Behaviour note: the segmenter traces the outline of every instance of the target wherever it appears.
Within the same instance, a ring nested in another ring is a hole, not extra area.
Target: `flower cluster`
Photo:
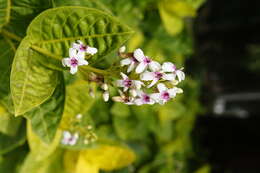
[[[120,63],[122,67],[124,66],[128,66],[126,72],[130,75],[120,72],[122,79],[116,81],[116,86],[123,89],[119,91],[120,96],[113,97],[113,101],[122,102],[126,104],[135,105],[152,104],[156,103],[163,104],[173,98],[178,94],[183,92],[182,89],[175,87],[178,83],[185,79],[185,75],[182,69],[177,69],[173,63],[169,62],[164,62],[162,65],[145,55],[141,49],[137,49],[132,53],[124,53],[126,47],[122,47],[119,51],[119,56],[123,58]],[[170,85],[170,88],[165,87]],[[128,76],[134,76],[132,78]]]
[[[126,47],[124,46],[119,49],[118,56],[123,59],[120,62],[120,68],[115,71],[110,71],[111,75],[102,76],[102,74],[96,75],[93,71],[94,77],[90,75],[89,79],[90,81],[98,83],[101,87],[103,91],[103,98],[106,103],[109,99],[109,90],[110,86],[116,87],[118,90],[119,96],[112,97],[113,100],[117,102],[122,102],[129,105],[140,105],[149,104],[151,105],[157,103],[164,104],[174,97],[178,94],[183,92],[181,88],[176,87],[178,83],[185,79],[185,75],[182,68],[178,69],[173,63],[169,62],[160,63],[151,59],[150,57],[146,56],[142,50],[138,48],[133,52],[125,53]],[[69,49],[69,58],[64,58],[61,63],[65,66],[70,67],[70,72],[74,75],[77,71],[79,66],[84,65],[88,65],[88,61],[84,59],[86,53],[92,55],[97,54],[97,49],[93,47],[85,46],[81,41],[77,41],[77,43],[73,43],[72,48]],[[116,79],[112,78],[117,74],[119,74]],[[106,77],[106,79],[109,83],[104,82]],[[119,75],[122,79],[117,79]],[[100,71],[99,69],[95,71]]]
[[[77,43],[73,43],[71,48],[69,50],[69,56],[68,58],[64,58],[62,59],[62,63],[64,67],[68,67],[70,68],[70,72],[71,74],[75,74],[78,70],[78,66],[87,65],[88,65],[88,61],[86,60],[85,59],[85,55],[88,54],[93,55],[97,53],[97,49],[96,48],[84,45],[82,41],[78,40]]]

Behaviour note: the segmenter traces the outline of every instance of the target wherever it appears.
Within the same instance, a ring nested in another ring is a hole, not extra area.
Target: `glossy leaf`
[[[28,112],[24,115],[30,120],[32,127],[32,129],[44,142],[51,143],[55,135],[60,123],[62,116],[64,108],[65,96],[65,92],[64,81],[62,75],[60,75],[59,80],[58,86],[56,88],[52,96],[46,101],[42,104],[34,108],[29,112]]]
[[[27,32],[27,36],[31,37],[33,47],[39,51],[44,54],[53,54],[58,57],[67,57],[69,48],[74,41],[80,40],[86,43],[86,44],[97,48],[99,52],[94,56],[99,58],[107,54],[121,46],[129,37],[133,32],[128,26],[122,24],[115,18],[108,14],[98,10],[89,8],[81,7],[58,7],[60,8],[50,9],[45,11],[35,18],[32,22],[28,28]]]
[[[30,46],[31,42],[27,36],[21,43],[16,53],[12,67],[11,76],[11,91],[15,109],[15,116],[21,115],[29,111],[33,108],[38,106],[46,101],[53,93],[55,89],[58,82],[58,76],[59,72],[51,70],[42,65],[39,61],[40,58],[47,58],[36,52],[31,49]]]

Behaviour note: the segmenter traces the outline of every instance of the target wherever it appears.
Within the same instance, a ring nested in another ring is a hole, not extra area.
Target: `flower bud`
[[[109,99],[109,92],[107,91],[106,90],[103,94],[103,98],[106,103]]]

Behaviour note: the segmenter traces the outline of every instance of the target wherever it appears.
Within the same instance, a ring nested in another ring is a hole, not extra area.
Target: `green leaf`
[[[23,145],[26,140],[25,125],[25,123],[20,123],[19,128],[14,136],[11,136],[0,133],[0,155],[8,152],[19,146]]]
[[[40,58],[47,58],[29,48],[31,44],[29,38],[27,37],[20,44],[16,53],[12,67],[11,76],[11,91],[14,104],[15,112],[15,116],[21,115],[29,111],[33,108],[38,106],[46,101],[53,93],[55,89],[58,82],[58,76],[59,72],[51,70],[42,65],[39,61]]]
[[[53,6],[55,7],[68,6],[81,6],[85,7],[94,8],[104,11],[108,13],[111,13],[109,9],[102,3],[100,1],[94,0],[78,0],[74,1],[68,0],[56,0],[52,1],[54,2]]]
[[[97,57],[99,58],[106,55],[112,51],[120,47],[129,37],[133,32],[129,27],[120,23],[117,19],[110,15],[101,11],[94,9],[83,7],[60,7],[58,8],[50,9],[45,11],[35,18],[29,26],[27,32],[27,36],[31,38],[32,43],[32,47],[36,50],[46,55],[50,55],[54,54],[57,58],[61,59],[61,57],[67,57],[69,48],[74,41],[79,40],[84,42],[88,45],[98,48],[98,53],[90,60],[94,61]],[[58,64],[61,66],[61,63]]]
[[[57,72],[50,70],[42,65],[41,62],[48,66],[50,57],[57,57],[60,59],[63,57],[68,56],[68,50],[72,43],[79,39],[86,42],[88,45],[97,47],[99,51],[96,57],[100,57],[105,55],[117,48],[121,46],[121,44],[127,40],[132,31],[126,26],[121,24],[113,17],[107,14],[97,10],[83,7],[62,7],[58,8],[47,10],[42,13],[34,19],[28,28],[27,32],[27,36],[22,42],[17,51],[14,61],[11,76],[11,84],[12,96],[14,101],[15,111],[15,115],[20,115],[41,104],[49,98],[53,93],[57,83]],[[61,62],[59,61],[57,63],[61,68]]]
[[[1,29],[1,28],[9,22],[10,18],[11,2],[11,0],[0,0],[0,31]]]
[[[24,116],[31,120],[30,121],[32,126],[32,130],[45,142],[47,143],[51,143],[55,135],[60,123],[62,116],[64,107],[65,97],[65,92],[64,81],[62,75],[60,75],[60,77],[58,85],[55,90],[52,96],[45,102],[39,106],[34,108],[29,112],[27,112]]]
[[[182,0],[164,0],[162,3],[162,4],[166,11],[173,15],[177,15],[179,17],[195,17],[196,15],[196,11],[194,7],[189,3]]]

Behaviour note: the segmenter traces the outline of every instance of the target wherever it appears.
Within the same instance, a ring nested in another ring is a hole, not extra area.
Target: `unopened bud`
[[[119,53],[122,53],[126,51],[126,46],[123,46],[119,48]]]
[[[106,90],[103,94],[103,98],[106,103],[109,99],[109,92],[107,91]]]
[[[108,85],[105,83],[101,85],[101,88],[106,91],[108,90]]]

